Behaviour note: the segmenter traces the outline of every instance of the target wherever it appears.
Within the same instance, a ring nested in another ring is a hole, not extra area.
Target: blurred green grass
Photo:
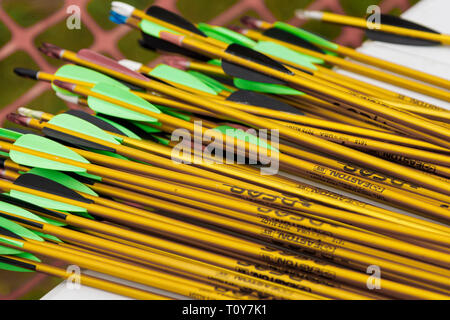
[[[13,18],[16,23],[23,27],[29,27],[33,25],[37,22],[45,18],[55,12],[62,7],[64,3],[63,1],[56,0],[2,0],[1,2],[2,6],[9,16]]]

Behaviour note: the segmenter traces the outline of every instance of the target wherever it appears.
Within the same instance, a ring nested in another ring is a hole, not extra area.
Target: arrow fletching
[[[148,122],[157,122],[157,119],[122,107],[106,101],[90,96],[89,96],[87,100],[89,107],[98,113],[104,114],[119,118],[123,118],[129,120]],[[104,83],[99,83],[90,90],[110,97],[115,99],[120,100],[139,107],[144,108],[152,112],[159,114],[161,111],[150,103],[127,90],[111,86]]]
[[[14,143],[14,145],[38,151],[45,150],[45,152],[59,157],[73,160],[84,163],[89,163],[89,161],[61,144],[46,138],[32,134],[26,134],[19,137]],[[26,166],[43,168],[48,169],[62,171],[86,172],[86,169],[74,166],[32,155],[15,150],[11,150],[9,153],[12,160],[15,162]]]
[[[234,78],[233,82],[236,87],[240,89],[253,91],[257,92],[274,94],[283,95],[296,95],[300,96],[305,94],[297,90],[284,85],[268,83],[253,81],[248,80],[239,78]]]
[[[249,105],[257,106],[273,110],[286,112],[291,113],[298,115],[305,115],[301,111],[294,107],[271,97],[254,92],[246,90],[238,90],[229,95],[226,100]]]
[[[0,200],[7,203],[14,205],[17,207],[24,208],[38,212],[44,214],[51,215],[49,216],[54,216],[54,212],[31,203],[23,201],[19,199],[11,197],[9,194],[3,193],[5,194],[0,194]],[[67,225],[66,223],[48,218],[44,217],[38,217],[41,218],[44,222],[57,226],[63,226]],[[14,212],[10,212],[13,213],[14,215]]]
[[[14,184],[28,188],[41,191],[85,203],[93,203],[92,200],[87,199],[78,194],[78,193],[67,187],[54,181],[41,176],[30,173],[25,173],[15,180]],[[27,202],[33,203],[45,208],[57,210],[79,212],[86,212],[86,209],[81,207],[68,204],[46,198],[15,190],[10,190],[10,196]]]
[[[206,37],[206,35],[194,25],[190,22],[182,17],[157,5],[153,5],[146,10],[146,14],[160,20],[176,26],[182,29],[184,29],[201,36]]]
[[[336,50],[338,49],[338,45],[330,41],[329,41],[322,37],[315,34],[302,29],[290,25],[283,22],[278,21],[274,23],[274,27],[283,30],[314,44],[323,47],[327,48],[331,50]]]
[[[30,230],[8,219],[3,217],[0,212],[0,234],[1,234],[21,240],[25,238],[27,238],[42,242],[45,239],[43,239]],[[5,241],[0,235],[0,241]],[[9,240],[6,240],[7,241],[9,242]]]
[[[156,78],[165,80],[180,84],[188,87],[196,89],[200,91],[205,92],[216,95],[216,92],[207,85],[194,76],[186,72],[176,68],[169,66],[165,64],[160,64],[153,68],[149,74]]]
[[[0,256],[0,269],[9,271],[20,272],[33,272],[35,271],[35,267],[33,264],[20,261],[4,256]],[[34,261],[41,262],[37,257],[30,253],[25,252],[21,252],[19,253],[14,255],[14,256],[25,259]],[[0,249],[0,253],[1,255],[1,251]],[[2,247],[5,248],[7,247]]]
[[[200,29],[211,37],[224,42],[228,44],[235,43],[249,48],[253,48],[256,44],[256,42],[249,38],[241,34],[229,29],[222,27],[209,25],[205,23],[199,23],[198,25]]]
[[[282,29],[278,28],[270,28],[263,31],[262,34],[265,36],[285,42],[296,46],[302,47],[309,50],[318,52],[319,53],[325,54],[325,51],[324,51],[312,43],[305,40],[297,36]]]
[[[227,87],[215,79],[197,71],[190,70],[186,72],[194,76],[210,87],[213,90],[217,93],[219,93],[223,91],[233,92],[233,90]]]
[[[403,45],[422,46],[440,46],[441,42],[405,36],[389,33],[374,29],[366,29],[366,36],[371,40],[384,42]],[[402,18],[387,14],[380,14],[380,23],[386,25],[394,26],[403,28],[421,31],[438,34],[440,33],[432,29],[408,20],[402,19]]]
[[[284,67],[284,66],[263,54],[243,46],[236,44],[230,44],[226,50],[227,53],[237,56],[250,61],[258,63],[265,66],[288,74],[292,74],[292,72]],[[242,66],[230,62],[226,60],[222,60],[221,66],[226,74],[235,77],[258,82],[285,85],[287,84],[283,81],[272,77]]]

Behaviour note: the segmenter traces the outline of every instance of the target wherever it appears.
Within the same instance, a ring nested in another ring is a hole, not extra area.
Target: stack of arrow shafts
[[[37,271],[68,279],[72,274],[41,262],[41,258],[51,258],[118,278],[118,282],[81,274],[80,283],[138,299],[449,299],[450,295],[450,210],[450,112],[444,108],[336,73],[329,67],[336,66],[448,102],[450,81],[361,55],[281,22],[273,24],[251,18],[242,19],[246,26],[257,30],[235,27],[228,29],[202,23],[195,25],[174,14],[154,5],[144,12],[121,2],[112,2],[111,21],[142,30],[141,46],[165,53],[164,63],[152,68],[131,60],[116,61],[85,48],[76,53],[45,42],[40,49],[44,54],[70,62],[53,73],[21,68],[13,70],[20,76],[50,83],[57,96],[80,107],[54,115],[25,105],[7,117],[24,129],[0,129],[1,171],[0,190],[0,268],[16,272]],[[122,284],[120,279],[148,286],[144,289]],[[368,64],[351,62],[346,56]]]

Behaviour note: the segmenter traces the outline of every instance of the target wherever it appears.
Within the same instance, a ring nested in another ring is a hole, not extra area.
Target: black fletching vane
[[[5,256],[0,256],[0,262],[8,264],[26,269],[35,271],[36,270],[36,266],[32,264],[24,262],[9,258]]]
[[[96,143],[83,139],[77,137],[72,135],[48,128],[43,128],[42,131],[44,135],[51,138],[62,142],[71,144],[71,145],[80,147],[106,151],[114,153],[117,151],[112,148]]]
[[[14,198],[8,195],[4,194],[0,194],[0,200],[26,209],[34,211],[50,216],[62,219],[65,219],[67,215],[61,212],[57,211],[53,211],[34,204],[24,201],[20,199]]]
[[[164,51],[170,53],[178,54],[189,57],[193,59],[202,61],[206,62],[212,59],[208,57],[195,52],[178,46],[172,43],[166,41],[147,34],[141,31],[142,37],[139,41],[139,43],[143,48],[148,49],[153,51],[158,50]]]
[[[146,89],[142,87],[137,86],[128,82],[127,82],[119,79],[115,79],[118,81],[129,88],[130,90],[137,91],[145,91]]]
[[[12,232],[7,229],[2,227],[1,225],[0,227],[0,235],[4,235],[9,237],[18,239],[22,240],[26,240],[25,239]],[[0,244],[1,246],[1,241]]]
[[[223,59],[221,64],[222,68],[226,74],[235,77],[241,78],[246,80],[273,84],[286,85],[287,83],[281,80],[248,68],[233,63]],[[240,57],[245,59],[288,74],[294,74],[279,63],[268,57],[260,53],[246,47],[236,44],[230,44],[226,50],[227,53]]]
[[[113,117],[108,115],[102,114],[100,115],[104,118],[109,119],[126,128],[134,133],[142,139],[151,140],[155,141],[155,139],[150,134],[139,127],[135,125],[131,122],[123,119]]]
[[[290,105],[268,96],[258,93],[250,91],[244,90],[238,90],[229,95],[226,100],[235,102],[245,104],[256,106],[278,111],[286,112],[298,115],[305,115],[301,111],[294,107]]]
[[[84,120],[94,125],[103,130],[115,133],[120,135],[124,135],[125,134],[109,123],[101,119],[91,115],[85,112],[80,110],[71,109],[67,111],[64,113],[69,114]]]
[[[76,192],[69,188],[52,180],[33,174],[29,173],[25,173],[18,177],[14,182],[14,184],[20,186],[44,192],[52,194],[77,201],[85,203],[94,203],[92,200],[85,198]]]
[[[442,44],[440,42],[399,35],[380,31],[378,30],[366,29],[366,36],[370,39],[376,41],[391,43],[396,44],[418,46],[437,46]],[[429,32],[429,33],[440,34],[434,30],[429,28],[407,20],[394,16],[385,14],[381,14],[380,24],[382,24],[415,30]]]
[[[157,5],[153,5],[146,10],[146,14],[153,17],[163,21],[194,33],[204,37],[206,37],[206,35],[194,25],[190,22],[177,14],[167,10]]]
[[[264,31],[263,34],[265,36],[282,41],[287,43],[307,49],[313,51],[323,54],[326,54],[323,50],[309,42],[303,39],[283,30],[278,28],[271,28]]]

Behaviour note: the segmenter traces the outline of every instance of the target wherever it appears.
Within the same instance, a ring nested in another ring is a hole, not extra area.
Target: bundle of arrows
[[[137,299],[285,299],[300,300],[345,299],[450,299],[450,139],[450,110],[335,72],[334,66],[449,102],[449,80],[362,54],[282,22],[271,23],[248,17],[241,20],[244,27],[219,27],[204,23],[194,24],[156,5],[143,11],[121,2],[112,2],[110,20],[142,31],[141,46],[164,54],[164,62],[152,68],[132,60],[117,61],[85,48],[75,52],[44,42],[39,49],[43,54],[68,62],[53,73],[16,67],[17,76],[50,83],[57,96],[79,107],[55,115],[24,105],[7,118],[24,129],[0,129],[1,168],[0,223],[0,268],[15,272],[41,272],[65,279],[72,274],[43,261],[55,259],[112,277],[107,279],[82,273],[78,276],[81,284]],[[383,16],[388,27],[369,33],[379,41],[415,42],[419,45],[448,45],[449,36]],[[347,25],[358,20],[319,13],[297,12],[303,16]]]

